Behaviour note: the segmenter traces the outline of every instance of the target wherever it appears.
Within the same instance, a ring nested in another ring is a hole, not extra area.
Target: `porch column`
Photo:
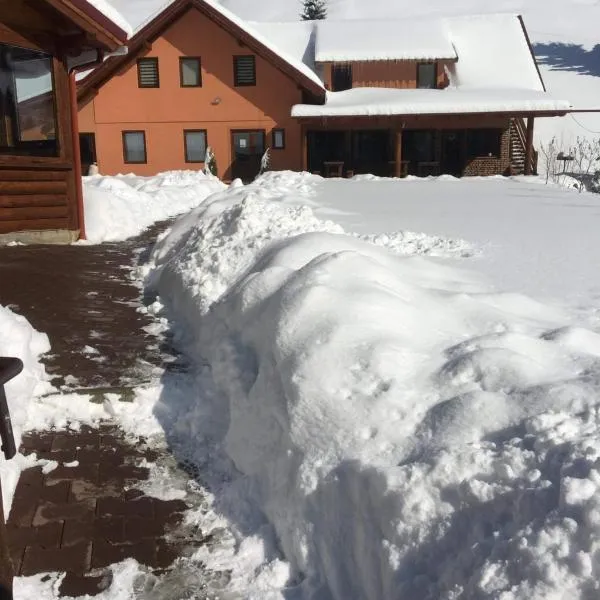
[[[308,169],[308,153],[307,134],[307,130],[305,125],[301,125],[301,152],[302,170],[306,172]]]
[[[400,178],[402,174],[401,164],[402,158],[402,130],[400,129],[395,131],[395,177]]]
[[[344,168],[347,170],[354,170],[352,151],[352,130],[347,130],[344,135],[344,143],[345,147],[343,161],[344,159]],[[341,178],[344,174],[342,171]]]
[[[534,121],[534,117],[528,117],[527,122],[525,146],[525,162],[524,175],[532,175],[533,153],[533,139]]]

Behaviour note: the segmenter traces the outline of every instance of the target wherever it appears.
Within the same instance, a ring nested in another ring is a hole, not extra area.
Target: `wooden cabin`
[[[109,9],[102,11],[103,3],[96,2],[96,7],[84,0],[0,0],[0,243],[13,240],[67,242],[77,239],[83,232],[83,208],[79,154],[75,76],[76,70],[100,64],[105,54],[117,51],[125,45],[129,33],[107,16]]]

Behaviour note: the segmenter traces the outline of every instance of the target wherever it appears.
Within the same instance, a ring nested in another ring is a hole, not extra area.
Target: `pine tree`
[[[326,18],[327,14],[326,0],[303,0],[303,10],[301,14],[301,20],[320,20]]]

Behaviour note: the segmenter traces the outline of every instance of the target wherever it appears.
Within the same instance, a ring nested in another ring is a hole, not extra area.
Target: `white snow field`
[[[240,563],[229,561],[243,598],[378,599],[396,598],[538,600],[600,597],[597,555],[600,548],[600,327],[594,266],[600,253],[598,196],[546,186],[534,179],[345,180],[324,181],[307,174],[271,173],[249,186],[234,184],[176,222],[157,245],[146,283],[159,294],[178,340],[199,368],[195,392],[161,401],[170,408],[167,437],[180,454],[198,463],[215,496],[215,505],[241,538]],[[263,561],[262,568],[241,578],[249,552]]]
[[[99,243],[107,241],[120,241],[136,235],[154,223],[188,211],[202,203],[211,194],[225,187],[216,177],[206,175],[200,171],[173,171],[161,173],[153,177],[143,177],[130,174],[116,177],[107,177],[99,175],[83,177],[84,208],[87,243]]]

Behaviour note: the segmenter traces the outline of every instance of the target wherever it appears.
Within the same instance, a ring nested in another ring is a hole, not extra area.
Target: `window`
[[[206,130],[184,130],[185,161],[189,163],[205,162],[207,143],[207,137]]]
[[[152,58],[146,58],[138,59],[137,63],[138,73],[138,87],[143,88],[159,88],[159,75],[158,58],[154,57]]]
[[[353,82],[352,65],[349,64],[345,65],[332,65],[331,78],[332,91],[341,91],[351,89]]]
[[[180,83],[181,87],[202,87],[201,63],[201,59],[198,57],[180,57]]]
[[[234,56],[234,86],[252,86],[256,85],[256,80],[255,57],[250,55],[244,56]]]
[[[139,164],[147,162],[145,131],[123,131],[123,140],[124,162],[126,163]]]
[[[437,89],[437,63],[417,63],[417,88],[426,89]]]
[[[272,147],[275,149],[285,149],[285,129],[272,129]]]
[[[502,129],[471,129],[467,131],[467,153],[470,158],[477,157],[500,157]]]
[[[53,60],[51,56],[37,51],[0,43],[0,153],[35,156],[58,156],[59,152],[55,103],[55,90],[53,74]]]

